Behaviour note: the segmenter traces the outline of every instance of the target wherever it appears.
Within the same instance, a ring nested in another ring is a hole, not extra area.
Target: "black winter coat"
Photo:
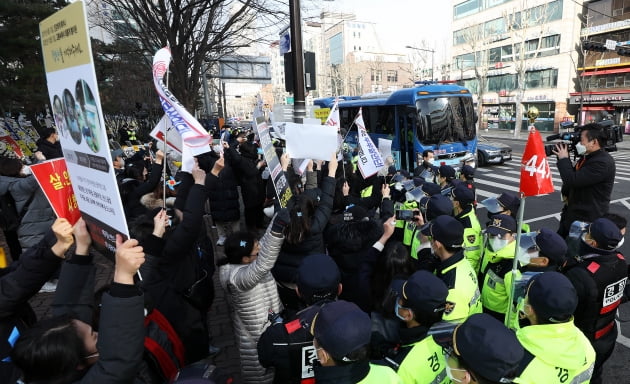
[[[150,210],[142,204],[141,201],[142,196],[148,193],[153,192],[160,182],[162,175],[163,165],[161,164],[154,163],[151,167],[148,180],[140,184],[139,184],[128,193],[124,200],[124,206],[126,218],[128,222],[148,212]],[[129,182],[134,183],[132,179],[128,180],[124,180],[123,183]]]
[[[42,152],[42,153],[47,160],[58,158],[62,158],[63,154],[60,142],[51,143],[47,140],[42,138],[37,141],[37,150]]]
[[[339,299],[350,301],[359,304],[361,299],[366,296],[365,293],[360,291],[358,282],[359,276],[359,269],[362,259],[365,254],[382,235],[383,231],[382,224],[375,220],[367,220],[369,221],[349,222],[342,222],[328,227],[324,235],[328,253],[335,261],[339,267],[341,272],[343,289]]]
[[[237,186],[237,180],[232,168],[229,164],[226,164],[217,177],[210,172],[207,173],[205,183],[208,193],[211,214],[214,221],[219,222],[227,222],[238,221],[240,218],[239,196]],[[211,169],[218,158],[213,156],[210,168]]]
[[[296,272],[302,261],[302,259],[311,254],[324,253],[323,233],[328,223],[332,210],[333,197],[335,186],[335,179],[326,175],[322,181],[320,200],[311,220],[311,224],[310,231],[303,241],[297,244],[291,244],[286,241],[284,241],[278,258],[272,272],[275,279],[280,282],[290,283],[294,283]]]
[[[614,160],[610,154],[603,150],[600,150],[587,155],[573,167],[570,158],[558,159],[557,166],[563,182],[562,189],[562,194],[568,197],[567,207],[562,214],[559,234],[567,236],[571,223],[576,220],[590,222],[601,217],[608,212],[615,176],[616,169]]]
[[[20,375],[20,371],[9,361],[5,361],[11,350],[11,346],[8,342],[8,338],[14,328],[21,332],[35,323],[37,319],[28,301],[32,297],[36,294],[43,285],[59,267],[62,259],[53,254],[50,247],[50,241],[54,242],[54,235],[49,231],[48,235],[35,246],[28,249],[23,253],[18,261],[1,270],[0,285],[0,335],[2,339],[0,343],[0,378],[5,382],[16,382]]]
[[[240,154],[233,148],[228,148],[224,153],[226,161],[236,170],[238,170],[238,178],[244,205],[245,208],[249,208],[261,206],[264,201],[264,185],[260,171],[257,167],[257,160]]]
[[[144,346],[144,297],[139,289],[132,285],[112,283],[109,293],[105,293],[102,298],[99,325],[99,337],[97,346],[99,355],[97,363],[90,367],[77,383],[117,382],[133,383],[143,358]],[[94,289],[96,269],[92,262],[92,256],[75,256],[63,264],[52,307],[55,316],[71,313],[78,315],[79,320],[92,324],[92,313],[94,309]]]
[[[156,308],[166,317],[180,337],[186,350],[186,362],[191,363],[207,357],[209,345],[207,323],[207,315],[213,294],[212,278],[214,261],[212,259],[212,247],[198,243],[199,236],[205,237],[205,233],[200,233],[203,226],[203,205],[208,192],[204,186],[194,184],[188,193],[181,223],[164,239],[152,236],[143,243],[148,261],[140,268],[144,278],[143,287],[154,302]]]

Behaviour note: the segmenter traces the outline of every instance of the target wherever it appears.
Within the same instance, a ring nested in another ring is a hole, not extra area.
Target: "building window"
[[[371,72],[371,81],[375,82],[379,82],[382,81],[382,70],[376,70],[372,69]]]
[[[398,81],[397,75],[397,71],[393,70],[388,70],[387,73],[387,82],[394,82],[394,83]]]
[[[533,71],[527,72],[525,78],[525,89],[548,88],[553,88],[557,87],[558,69],[548,69],[547,70]],[[613,81],[614,84],[614,78]]]

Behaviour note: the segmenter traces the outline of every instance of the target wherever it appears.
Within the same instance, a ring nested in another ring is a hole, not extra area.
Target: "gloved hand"
[[[290,220],[290,216],[288,208],[281,208],[278,212],[273,220],[271,230],[276,233],[283,233],[285,227],[289,224]]]

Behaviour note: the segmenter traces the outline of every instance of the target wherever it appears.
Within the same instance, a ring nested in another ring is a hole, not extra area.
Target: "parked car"
[[[494,164],[503,164],[504,162],[512,159],[512,148],[505,144],[496,142],[489,142],[479,136],[477,147],[477,162],[479,167]]]

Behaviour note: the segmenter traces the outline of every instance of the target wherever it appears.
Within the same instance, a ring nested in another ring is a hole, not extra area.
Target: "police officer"
[[[459,179],[463,182],[464,182],[467,188],[472,190],[473,192],[473,196],[476,196],[476,190],[474,184],[474,180],[475,168],[469,165],[466,164],[461,167]]]
[[[424,213],[424,218],[421,213],[415,217],[415,227],[411,236],[411,257],[418,260],[418,269],[424,269],[433,271],[438,260],[433,254],[431,256],[426,237],[423,238],[420,230],[423,225],[442,215],[452,215],[452,204],[449,198],[440,194],[437,194],[430,197],[424,197],[420,203],[420,208]]]
[[[263,367],[275,367],[274,383],[310,383],[314,378],[313,363],[316,357],[312,342],[313,338],[307,325],[322,305],[334,301],[341,292],[342,288],[340,271],[331,256],[320,254],[314,254],[304,258],[297,272],[297,285],[296,292],[300,298],[308,307],[298,313],[294,316],[283,321],[277,321],[265,330],[257,344],[259,360]]]
[[[462,320],[470,315],[482,312],[479,287],[476,274],[468,261],[464,256],[462,244],[463,240],[464,228],[454,217],[443,215],[433,220],[422,229],[422,234],[430,238],[432,252],[440,259],[435,272],[437,277],[445,283],[449,290],[449,301],[453,303],[455,307],[444,315],[444,320]]]
[[[404,282],[401,287],[392,288],[393,291],[398,292],[394,313],[402,322],[399,331],[400,338],[399,347],[390,349],[384,361],[397,372],[404,384],[436,383],[448,383],[442,349],[428,333],[429,328],[442,319],[442,313],[447,309],[447,301],[448,289],[442,281],[427,271],[417,271]]]
[[[497,197],[493,197],[483,200],[480,204],[488,209],[488,216],[489,220],[493,216],[499,214],[504,214],[512,216],[517,221],[517,216],[520,205],[520,198],[512,193],[505,192]],[[522,223],[522,232],[526,233],[530,231],[529,225],[525,223]]]
[[[473,190],[468,188],[465,184],[460,183],[451,191],[451,198],[453,202],[453,212],[456,218],[464,227],[463,243],[464,251],[464,255],[469,261],[475,272],[478,273],[479,269],[479,261],[481,256],[483,244],[483,239],[481,226],[477,217],[474,205],[474,194]]]
[[[525,356],[521,363],[523,370],[519,375],[518,383],[531,384],[546,383],[550,384],[579,383],[587,383],[592,375],[595,359],[595,353],[589,341],[579,329],[573,324],[573,314],[578,304],[577,294],[571,282],[563,274],[556,272],[545,272],[533,277],[528,284],[522,315],[531,324],[520,329],[515,334],[525,349]]]
[[[516,222],[511,216],[503,214],[493,216],[486,230],[488,237],[487,245],[482,255],[480,271],[481,295],[484,312],[489,314],[502,321],[508,309],[508,295],[506,287],[510,287],[511,272],[515,253],[516,237]]]
[[[455,328],[452,339],[452,347],[447,350],[446,360],[447,366],[447,373],[452,382],[462,384],[475,383],[482,384],[509,383],[516,378],[519,365],[524,355],[524,350],[514,334],[496,319],[486,314],[476,314],[471,316],[464,322]]]
[[[563,238],[555,232],[547,228],[542,228],[537,232],[533,232],[531,237],[524,235],[521,237],[520,248],[516,255],[523,266],[522,271],[540,272],[553,271],[560,272],[567,262],[567,254],[568,248],[567,244]]]
[[[618,332],[615,320],[616,309],[621,302],[623,294],[628,278],[628,268],[622,254],[617,251],[618,245],[622,238],[619,228],[612,222],[605,218],[598,218],[587,227],[587,231],[582,235],[579,256],[575,261],[570,260],[571,264],[567,266],[565,273],[567,277],[573,284],[576,290],[578,298],[578,304],[575,314],[575,323],[584,333],[591,342],[596,352],[596,361],[591,383],[597,384],[602,382],[602,365],[609,358],[613,351]]]
[[[440,186],[441,190],[444,190],[450,187],[452,182],[456,178],[456,173],[454,168],[448,165],[441,165],[438,170],[437,182]]]
[[[353,303],[340,300],[322,306],[311,322],[310,330],[314,337],[313,342],[319,364],[314,367],[315,381],[319,384],[401,384],[401,380],[391,368],[369,363],[369,348],[371,332],[371,321],[369,316]]]

